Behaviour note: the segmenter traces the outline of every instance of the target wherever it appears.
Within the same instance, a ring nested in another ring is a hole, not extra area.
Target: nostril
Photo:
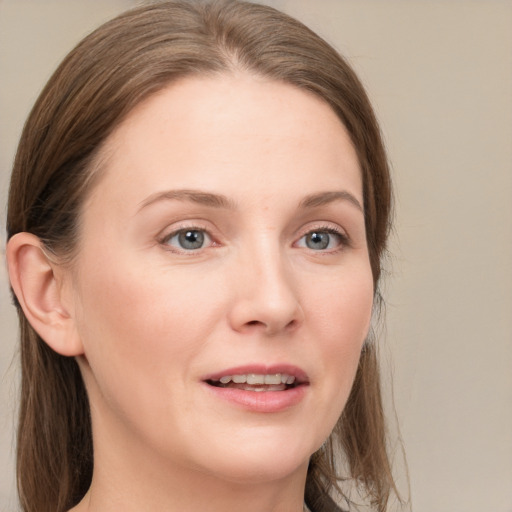
[[[294,328],[300,323],[295,319],[292,319],[286,326],[285,328],[289,329]]]

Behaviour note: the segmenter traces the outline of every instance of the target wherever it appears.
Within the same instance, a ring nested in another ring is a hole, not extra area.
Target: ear
[[[7,244],[6,252],[9,278],[14,292],[29,323],[40,336],[54,351],[65,356],[77,356],[83,354],[83,346],[76,330],[75,322],[72,314],[71,293],[69,286],[69,272],[48,257],[39,238],[30,233],[22,232],[11,237]]]

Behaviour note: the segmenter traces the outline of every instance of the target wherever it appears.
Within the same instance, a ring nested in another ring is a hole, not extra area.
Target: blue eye
[[[315,230],[308,233],[300,239],[298,245],[301,247],[306,247],[309,249],[317,251],[322,251],[336,248],[343,244],[345,236],[333,230],[327,229],[323,229],[321,230]]]
[[[182,250],[189,251],[197,250],[203,248],[205,244],[210,242],[210,238],[204,230],[196,229],[183,229],[174,233],[168,237],[166,242],[167,244]]]

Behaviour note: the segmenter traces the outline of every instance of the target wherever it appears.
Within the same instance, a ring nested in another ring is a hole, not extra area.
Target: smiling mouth
[[[246,374],[225,375],[217,379],[210,379],[206,380],[207,384],[215,387],[222,388],[238,389],[246,391],[260,392],[279,391],[285,391],[294,388],[302,384],[294,376],[285,373],[259,374],[250,373]]]

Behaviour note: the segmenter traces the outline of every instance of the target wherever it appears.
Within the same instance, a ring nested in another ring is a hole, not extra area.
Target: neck
[[[127,512],[137,512],[144,510],[175,512],[186,510],[190,512],[224,512],[228,510],[242,510],[246,512],[302,512],[306,470],[293,477],[271,482],[244,483],[224,481],[217,477],[191,471],[167,472],[166,476],[160,475],[158,479],[148,477],[148,471],[141,472],[140,467],[137,475],[106,475],[99,471],[95,472],[92,484],[86,496],[72,512],[116,512],[120,510]]]
[[[182,465],[178,465],[157,453],[148,453],[147,447],[141,447],[133,439],[111,438],[99,439],[95,435],[95,464],[92,484],[84,499],[71,512],[137,512],[144,510],[175,512],[186,510],[190,512],[224,512],[228,510],[243,510],[243,512],[302,512],[308,461],[304,461],[300,466],[290,473],[273,478],[266,475],[251,474],[247,473],[236,480]],[[277,459],[279,454],[270,454],[271,458]]]

